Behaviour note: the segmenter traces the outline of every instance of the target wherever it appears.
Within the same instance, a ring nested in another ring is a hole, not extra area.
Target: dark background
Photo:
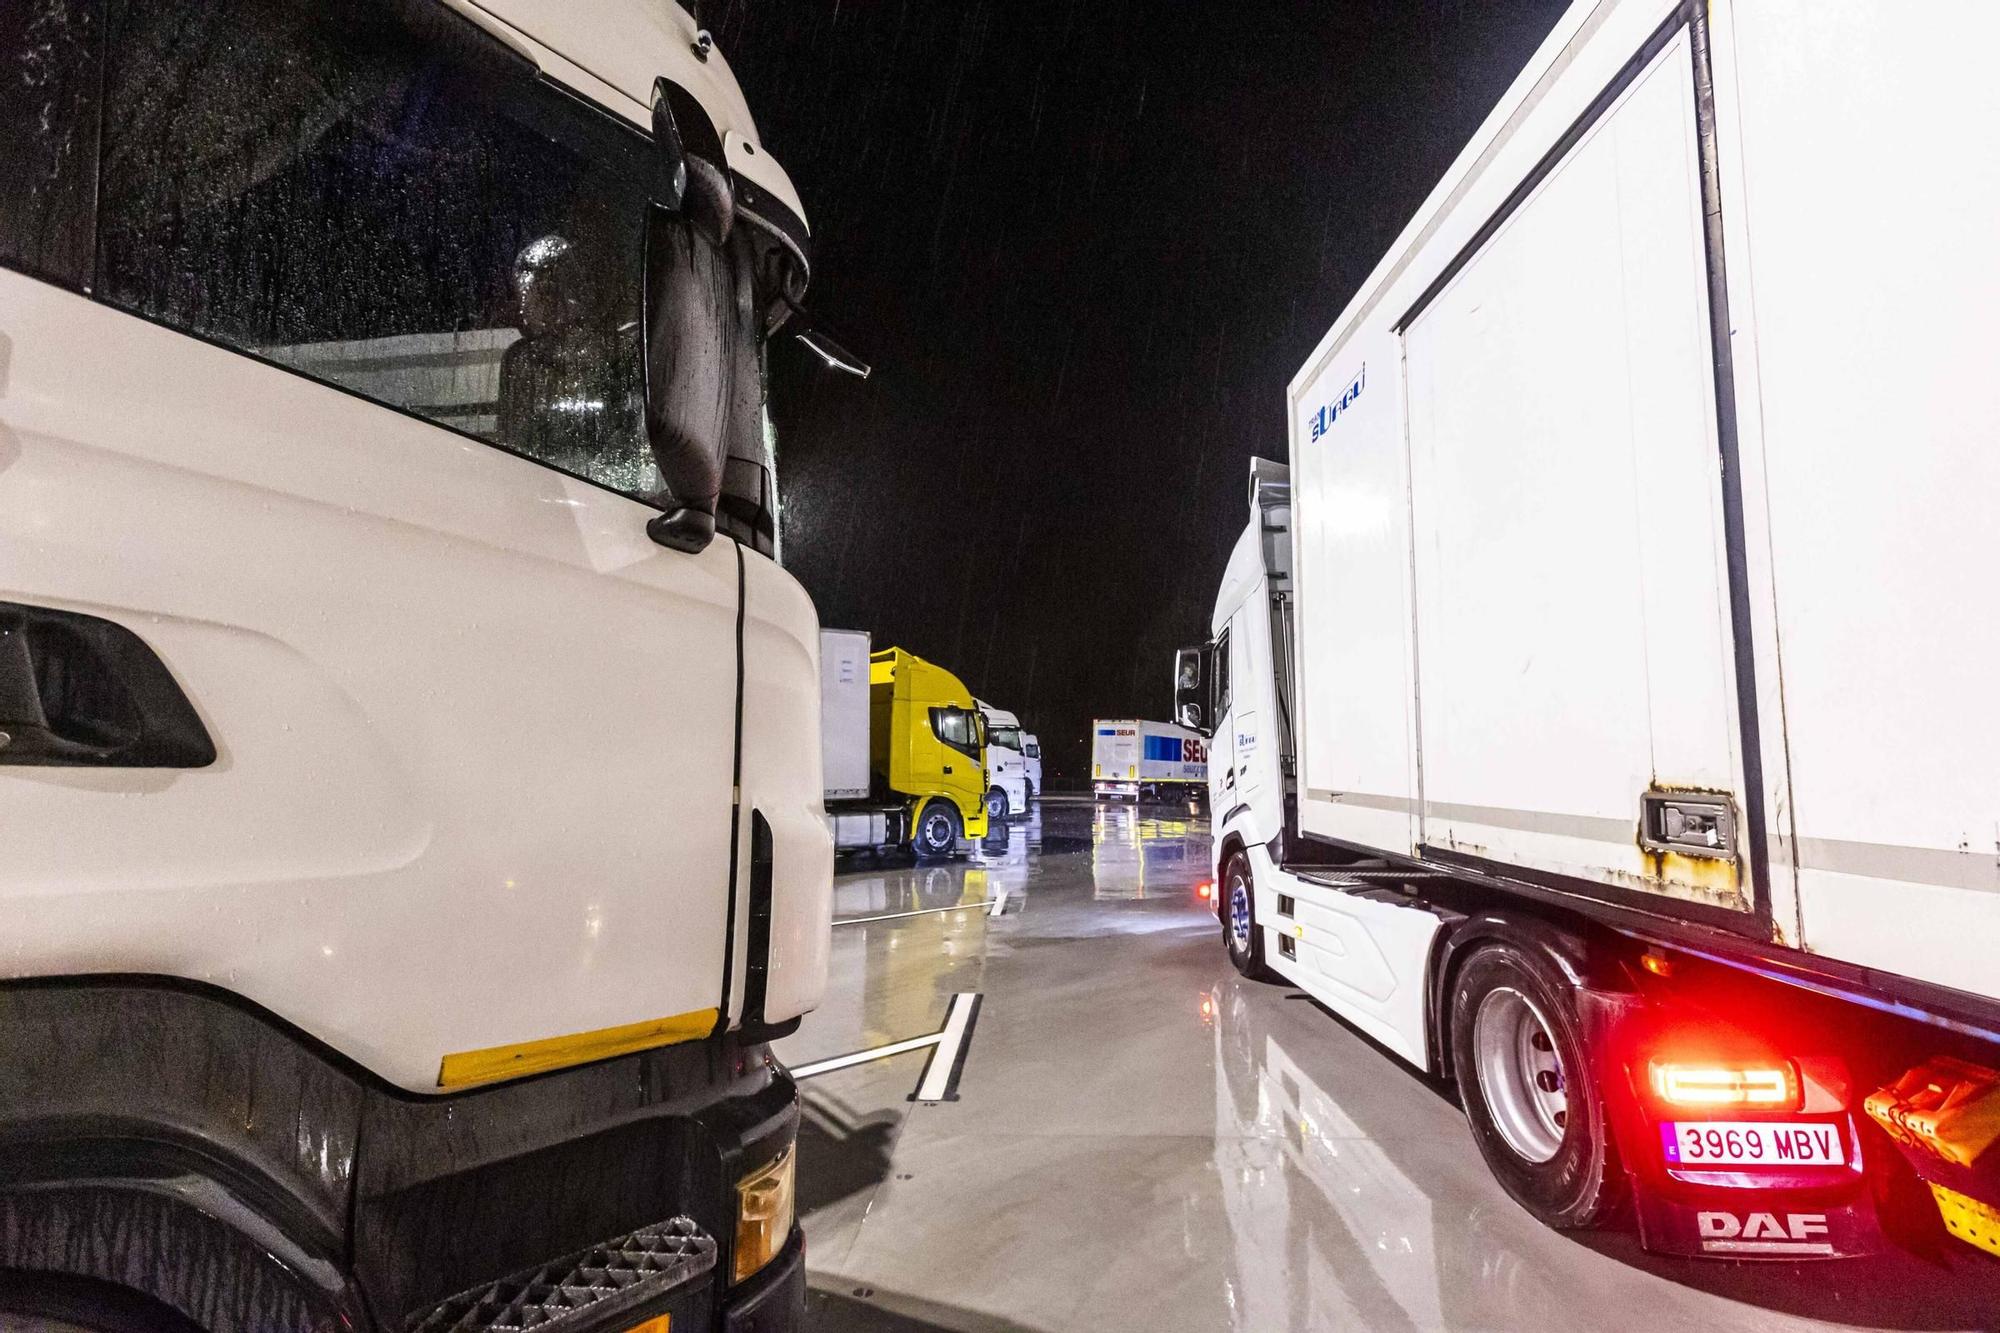
[[[1170,715],[1171,650],[1203,639],[1224,561],[1247,518],[1247,459],[1286,456],[1284,387],[1565,8],[1567,0],[1244,0],[1224,5],[1092,0],[706,0],[699,10],[744,86],[765,143],[796,181],[816,239],[811,305],[820,321],[876,367],[868,382],[825,373],[795,344],[773,351],[773,412],[779,432],[783,558],[814,596],[824,625],[860,629],[940,663],[1042,737],[1049,787],[1085,782],[1091,718]]]

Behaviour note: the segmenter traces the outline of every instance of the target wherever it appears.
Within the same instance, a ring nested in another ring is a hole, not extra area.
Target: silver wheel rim
[[[1248,886],[1240,874],[1233,874],[1230,879],[1230,894],[1229,901],[1231,938],[1238,951],[1247,957],[1251,944],[1251,906]]]
[[[1552,1160],[1560,1150],[1567,1125],[1567,1081],[1551,1030],[1534,1003],[1522,991],[1499,986],[1482,997],[1473,1024],[1474,1061],[1481,1092],[1495,1127],[1513,1152],[1529,1163],[1540,1164]]]
[[[944,850],[950,840],[950,825],[949,816],[941,810],[934,810],[925,819],[925,838],[927,846],[932,850]]]

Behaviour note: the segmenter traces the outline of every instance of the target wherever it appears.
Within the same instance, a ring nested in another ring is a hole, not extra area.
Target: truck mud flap
[[[1671,1200],[1641,1185],[1635,1197],[1642,1244],[1651,1253],[1737,1260],[1785,1260],[1846,1258],[1873,1255],[1885,1248],[1874,1207],[1866,1197],[1839,1204],[1786,1202],[1782,1195],[1761,1193],[1749,1198],[1693,1202]]]

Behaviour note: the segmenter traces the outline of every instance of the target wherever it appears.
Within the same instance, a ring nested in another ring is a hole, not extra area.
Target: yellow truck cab
[[[948,855],[961,835],[983,839],[988,827],[985,800],[987,781],[984,763],[985,725],[971,691],[949,671],[893,646],[870,655],[870,755],[872,771],[887,784],[891,797],[907,801],[909,842],[920,856]]]

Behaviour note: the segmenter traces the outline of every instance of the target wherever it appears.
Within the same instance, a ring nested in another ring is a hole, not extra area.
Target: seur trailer
[[[1176,661],[1176,715],[1211,733],[1216,903],[1230,957],[1245,974],[1283,977],[1412,1066],[1456,1082],[1478,1147],[1508,1192],[1553,1226],[1593,1225],[1629,1195],[1648,1248],[1739,1260],[1831,1257],[1950,1234],[2000,1254],[2000,711],[1991,683],[2000,625],[1986,576],[2000,565],[2000,456],[1989,447],[2000,383],[1989,371],[2000,271],[1987,223],[2000,207],[2000,162],[1982,138],[2000,110],[1982,55],[2000,40],[2000,11],[1966,3],[1916,11],[1869,6],[1586,0],[1570,9],[1290,384],[1289,465],[1253,464],[1248,523],[1229,560],[1205,643]]]

